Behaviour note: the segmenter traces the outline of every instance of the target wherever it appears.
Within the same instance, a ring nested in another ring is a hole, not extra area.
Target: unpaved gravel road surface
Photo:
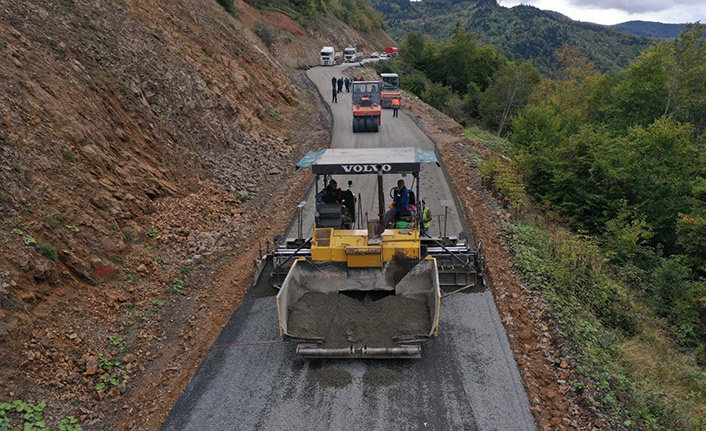
[[[536,430],[531,409],[491,293],[486,290],[480,292],[460,293],[443,298],[439,337],[423,345],[422,359],[412,360],[307,360],[296,357],[294,344],[279,341],[276,305],[273,297],[247,296],[237,309],[168,416],[162,430],[337,430],[354,429],[377,430]],[[416,146],[433,150],[434,144],[403,111],[398,119],[392,118],[392,111],[384,110],[380,133],[353,134],[351,129],[350,94],[340,93],[338,104],[331,104],[334,121],[332,147],[383,147]],[[422,172],[421,193],[436,214],[444,214],[442,205],[454,200],[441,167],[426,166]],[[324,68],[318,67],[306,72],[328,103],[331,96],[331,77],[341,75],[344,66]],[[447,227],[449,234],[467,229],[462,213],[451,203]],[[354,192],[373,190],[371,181],[360,176],[352,178]],[[310,235],[312,222],[311,213],[305,210],[305,236]],[[364,210],[374,214],[376,202],[363,202]],[[439,222],[435,217],[432,235],[439,234]],[[398,178],[386,178],[385,186],[391,188]],[[338,178],[339,186],[344,188],[348,178]],[[313,202],[312,196],[304,196],[306,202]],[[293,228],[287,236],[297,236]]]

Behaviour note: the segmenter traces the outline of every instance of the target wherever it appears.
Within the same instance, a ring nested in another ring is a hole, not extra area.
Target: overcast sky
[[[532,5],[540,9],[556,11],[575,20],[610,25],[632,20],[653,21],[665,23],[683,23],[699,21],[706,24],[706,0],[525,0],[521,1],[515,0],[497,0],[501,6],[510,7],[520,4]]]

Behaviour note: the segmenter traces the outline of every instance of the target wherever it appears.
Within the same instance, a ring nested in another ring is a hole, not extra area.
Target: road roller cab
[[[388,109],[392,107],[392,103],[393,99],[397,98],[401,100],[401,95],[399,83],[399,78],[398,74],[394,73],[381,73],[380,76],[382,80],[381,101],[381,105],[383,109]]]

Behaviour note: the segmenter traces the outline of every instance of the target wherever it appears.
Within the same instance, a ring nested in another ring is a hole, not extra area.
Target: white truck
[[[336,51],[334,47],[323,47],[320,52],[320,65],[325,66],[330,66],[337,65],[342,63],[342,54],[340,51]]]
[[[349,46],[344,49],[343,53],[345,62],[350,63],[358,62],[362,61],[363,57],[363,51],[357,51],[355,47]]]

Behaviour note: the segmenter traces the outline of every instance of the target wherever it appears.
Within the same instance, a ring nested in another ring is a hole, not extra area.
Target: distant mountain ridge
[[[495,0],[425,0],[421,2],[411,2],[407,0],[370,0],[374,7],[382,13],[388,34],[399,41],[412,31],[430,36],[437,42],[446,40],[453,32],[458,22],[466,31],[475,33],[480,43],[492,45],[510,59],[517,61],[531,60],[543,73],[554,74],[560,65],[555,54],[567,44],[578,48],[603,71],[615,71],[624,67],[643,50],[652,43],[653,39],[637,35],[609,26],[577,21],[555,12],[542,10],[532,6],[521,5],[510,8],[499,6]]]
[[[640,36],[662,39],[672,39],[678,37],[686,27],[686,24],[671,24],[656,22],[635,20],[617,24],[610,27]]]

